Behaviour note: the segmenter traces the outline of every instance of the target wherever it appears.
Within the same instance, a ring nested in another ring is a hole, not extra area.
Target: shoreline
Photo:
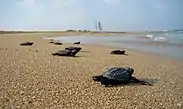
[[[0,108],[28,108],[32,109],[39,108],[55,108],[53,109],[62,108],[98,108],[96,109],[105,108],[138,108],[142,109],[151,108],[156,108],[160,109],[164,108],[169,109],[175,108],[180,109],[183,105],[182,99],[183,95],[183,76],[182,72],[183,68],[183,62],[149,53],[136,51],[127,49],[128,56],[111,55],[109,52],[114,49],[118,49],[120,47],[110,47],[99,45],[87,45],[81,44],[75,46],[79,46],[83,48],[77,55],[75,58],[69,57],[55,57],[51,55],[51,53],[69,46],[74,46],[71,43],[65,43],[62,45],[54,45],[49,43],[49,40],[42,39],[43,37],[56,35],[61,36],[57,33],[51,34],[45,33],[43,34],[18,34],[0,35],[0,60]],[[119,67],[129,66],[135,69],[134,76],[141,79],[151,82],[154,86],[145,86],[132,84],[123,86],[106,88],[97,83],[92,81],[91,77],[95,75],[99,75],[107,69],[114,66]],[[26,41],[32,41],[36,44],[30,47],[21,47],[19,44]]]
[[[165,60],[177,61],[178,62],[183,63],[183,60],[181,59],[174,58],[163,54],[151,52],[149,51],[145,51],[134,49],[129,49],[131,48],[127,49],[129,48],[119,47],[107,45],[93,44],[82,44],[80,45],[87,46],[102,47],[106,48],[110,48],[112,52],[112,50],[120,49],[118,50],[124,50],[128,52],[128,51],[137,53],[137,52],[141,54],[148,55],[158,58],[156,57],[160,58],[163,58]],[[71,45],[73,43],[66,43]],[[110,53],[110,51],[108,52]]]
[[[58,36],[44,37],[43,39],[47,40],[51,39],[62,42],[63,43],[72,43],[75,41],[81,41],[82,44],[99,45],[103,45],[109,47],[123,48],[131,50],[135,50],[141,52],[146,52],[156,54],[162,57],[168,57],[172,59],[179,60],[183,60],[183,57],[179,54],[182,54],[183,52],[181,52],[179,51],[183,50],[183,45],[181,44],[165,42],[160,41],[144,40],[142,40],[146,38],[147,37],[135,35],[131,35],[127,36],[123,34],[119,39],[119,37],[114,35],[114,37],[109,35],[109,38],[108,36],[104,36],[102,35],[98,37],[91,35],[79,35],[65,36]],[[118,39],[114,40],[116,38]],[[63,37],[63,39],[61,38]],[[115,38],[113,39],[111,38]],[[107,40],[107,44],[106,42]]]

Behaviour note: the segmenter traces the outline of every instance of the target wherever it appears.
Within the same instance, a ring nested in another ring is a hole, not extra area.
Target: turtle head
[[[133,74],[134,70],[133,68],[129,67],[125,67],[125,68],[130,74],[131,76]]]
[[[99,76],[92,76],[92,78],[94,81],[98,81],[98,82],[102,80],[103,76],[101,75],[97,75]]]

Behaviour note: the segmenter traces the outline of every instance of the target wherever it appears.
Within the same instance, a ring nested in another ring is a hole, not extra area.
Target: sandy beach
[[[32,33],[10,34],[0,34],[0,109],[62,109],[60,108],[69,109],[123,109],[183,109],[183,62],[159,55],[139,51],[127,50],[127,55],[111,55],[110,51],[114,49],[120,49],[118,48],[95,45],[79,45],[82,49],[75,58],[71,57],[55,57],[50,54],[65,47],[71,46],[74,44],[65,43],[62,45],[49,44],[49,40],[43,40],[43,37],[53,36],[72,35],[76,33],[51,33]],[[135,69],[134,76],[141,79],[151,82],[154,86],[134,85],[126,85],[115,87],[109,87],[107,88],[102,86],[98,83],[94,82],[91,77],[95,75],[99,75],[107,69],[115,66],[119,67],[130,66]],[[35,45],[28,47],[23,47],[19,44],[26,41],[33,41]],[[100,33],[96,33],[95,35],[100,35]],[[83,33],[77,33],[77,36],[78,35]]]

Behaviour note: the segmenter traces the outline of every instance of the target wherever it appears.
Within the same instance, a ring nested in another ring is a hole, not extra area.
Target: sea
[[[167,56],[171,58],[174,58],[179,60],[183,60],[183,30],[178,30],[180,31],[168,31],[144,32],[144,33],[140,35],[135,35],[119,36],[101,36],[103,37],[97,36],[99,37],[93,36],[88,36],[83,35],[75,36],[66,36],[58,37],[51,36],[53,37],[47,37],[43,39],[52,39],[63,42],[67,43],[71,43],[79,41],[83,44],[94,44],[110,46],[116,47],[120,47],[124,49],[131,49],[141,51],[145,51],[159,54]]]

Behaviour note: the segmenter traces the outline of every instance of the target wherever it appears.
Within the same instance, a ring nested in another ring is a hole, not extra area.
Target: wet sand
[[[77,45],[83,48],[75,58],[69,57],[55,57],[49,54],[65,47],[72,46],[72,44],[54,45],[50,44],[48,40],[44,40],[41,38],[48,36],[57,36],[65,35],[65,33],[25,33],[23,34],[1,34],[0,39],[0,108],[5,109],[17,109],[15,108],[25,109],[29,108],[34,109],[49,109],[68,108],[66,109],[83,108],[85,109],[90,108],[96,109],[105,108],[112,108],[117,109],[130,108],[145,109],[149,108],[154,109],[181,109],[183,104],[183,62],[158,55],[145,52],[127,50],[127,56],[118,56],[109,54],[109,52],[115,48],[95,45]],[[91,76],[100,74],[108,68],[115,66],[121,67],[130,66],[135,69],[134,76],[140,79],[143,79],[152,83],[153,83],[153,86],[145,86],[134,84],[126,85],[122,86],[105,88],[98,83],[92,81]],[[18,45],[25,41],[32,41],[36,44],[30,47],[22,47]]]

